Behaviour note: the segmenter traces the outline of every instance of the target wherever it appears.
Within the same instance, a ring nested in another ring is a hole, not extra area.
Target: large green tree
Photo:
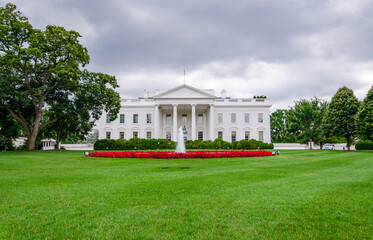
[[[369,91],[368,91],[367,95],[360,106],[360,107],[356,115],[355,123],[356,125],[356,130],[360,137],[364,139],[371,140],[373,140],[373,85]]]
[[[289,122],[288,120],[289,110],[281,109],[277,109],[276,111],[272,113],[270,117],[271,133],[271,141],[275,143],[293,143],[297,142],[297,138],[295,133],[293,132],[289,132]]]
[[[350,146],[356,134],[355,120],[355,116],[358,111],[359,107],[359,101],[355,96],[352,90],[344,86],[345,87],[340,88],[337,92],[333,97],[327,110],[323,120],[323,128],[325,132],[326,136],[345,137],[347,144],[347,149],[350,150]]]
[[[120,107],[120,100],[119,95],[114,89],[118,87],[115,77],[99,73],[91,73],[82,69],[89,61],[88,50],[79,43],[79,33],[66,30],[62,27],[48,25],[44,31],[33,28],[26,17],[16,10],[16,5],[8,4],[4,7],[0,7],[0,89],[0,104],[22,126],[27,137],[27,150],[33,150],[36,138],[42,129],[49,125],[67,117],[72,113],[66,109],[57,114],[47,116],[43,114],[49,109],[53,110],[62,98],[74,99],[80,98],[79,104],[85,105],[83,111],[89,111],[96,120],[104,109],[113,115],[117,115]],[[94,84],[90,87],[86,86],[89,79]]]
[[[326,101],[316,97],[308,100],[306,99],[302,99],[298,101],[295,101],[295,105],[289,111],[288,117],[289,125],[289,131],[297,134],[298,141],[304,143],[309,142],[310,149],[312,149],[312,145],[311,142],[319,143],[322,147],[323,139],[323,134],[321,128],[323,116],[327,110],[328,104]]]

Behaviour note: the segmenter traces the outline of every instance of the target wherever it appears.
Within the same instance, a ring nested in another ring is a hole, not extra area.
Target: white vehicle
[[[335,145],[333,144],[324,144],[323,149],[326,150],[335,150]]]

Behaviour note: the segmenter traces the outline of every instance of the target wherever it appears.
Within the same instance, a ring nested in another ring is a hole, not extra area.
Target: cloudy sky
[[[199,88],[215,89],[215,94],[219,96],[222,89],[226,89],[229,97],[252,97],[256,95],[266,95],[273,103],[272,110],[292,106],[294,101],[315,96],[330,100],[337,90],[344,85],[354,90],[356,96],[362,100],[373,84],[373,0],[234,0],[230,1],[216,0],[190,0],[186,1],[164,0],[153,1],[137,0],[9,0],[28,18],[34,27],[44,29],[46,25],[58,25],[70,30],[75,30],[82,34],[81,42],[88,48],[91,59],[88,70],[107,73],[116,76],[120,86],[119,91],[122,97],[139,97],[145,89],[151,92],[155,89],[169,89],[184,83],[184,63],[186,71],[186,84]],[[0,4],[4,6],[6,0]]]

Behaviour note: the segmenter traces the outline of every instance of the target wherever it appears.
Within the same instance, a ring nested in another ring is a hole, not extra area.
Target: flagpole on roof
[[[185,68],[185,63],[184,66],[184,86],[185,84],[185,77],[186,73]]]

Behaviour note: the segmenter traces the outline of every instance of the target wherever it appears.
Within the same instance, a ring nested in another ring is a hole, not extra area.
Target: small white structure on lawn
[[[42,150],[51,150],[55,149],[56,141],[56,140],[49,138],[48,139],[44,139],[40,141],[44,144],[43,145]]]

